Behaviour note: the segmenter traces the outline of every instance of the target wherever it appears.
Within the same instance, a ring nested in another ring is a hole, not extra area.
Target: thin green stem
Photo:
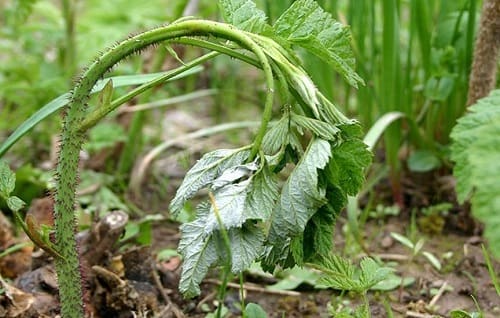
[[[222,237],[222,241],[226,254],[226,264],[225,262],[222,275],[223,277],[222,282],[220,286],[219,293],[219,304],[217,310],[216,317],[220,318],[226,292],[227,287],[231,273],[231,245],[229,237],[226,229],[221,219],[218,207],[214,196],[212,192],[209,192],[209,196],[218,224],[220,228],[220,234]]]
[[[240,52],[236,49],[232,48],[216,43],[196,38],[188,38],[184,37],[184,38],[175,39],[170,42],[174,43],[188,45],[200,47],[221,53],[240,60],[246,63],[254,66],[258,68],[261,68],[259,61],[253,57]]]
[[[77,130],[81,132],[86,131],[96,125],[100,120],[123,104],[131,100],[135,97],[148,90],[163,83],[193,67],[201,64],[219,55],[219,52],[210,52],[183,65],[154,80],[144,84],[136,88],[124,95],[114,100],[110,103],[96,109],[86,117]]]

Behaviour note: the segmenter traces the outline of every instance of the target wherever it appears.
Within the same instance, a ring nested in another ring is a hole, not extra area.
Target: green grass
[[[357,117],[367,130],[384,114],[394,111],[403,112],[407,118],[407,124],[397,122],[386,130],[384,138],[385,161],[389,166],[394,199],[401,202],[400,175],[405,167],[403,162],[415,153],[417,162],[425,153],[425,159],[435,163],[425,169],[435,169],[443,165],[448,166],[448,156],[449,134],[457,119],[464,113],[474,37],[480,0],[445,1],[417,0],[406,1],[398,0],[362,0],[354,1],[341,0],[337,1],[319,1],[335,18],[351,26],[352,34],[352,44],[356,54],[357,71],[365,81],[366,85],[354,90],[322,62],[308,55],[304,55],[304,62],[319,88],[340,105],[346,105],[345,111]],[[278,10],[276,1],[263,1],[268,11]],[[402,146],[409,151],[401,152]]]

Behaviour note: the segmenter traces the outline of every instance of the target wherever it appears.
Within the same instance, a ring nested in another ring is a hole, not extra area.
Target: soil
[[[450,213],[421,213],[423,207],[429,207],[437,202],[454,202],[454,198],[439,195],[439,200],[432,194],[443,190],[443,182],[426,183],[425,176],[404,179],[404,202],[407,206],[397,216],[380,215],[367,221],[362,230],[365,247],[363,251],[348,232],[344,215],[338,219],[334,239],[336,252],[351,259],[356,263],[368,254],[383,261],[388,266],[393,267],[396,275],[413,281],[409,286],[395,286],[388,292],[370,291],[368,295],[372,318],[389,317],[388,311],[395,317],[449,317],[452,310],[463,310],[470,313],[481,311],[485,317],[500,317],[500,296],[496,294],[482,251],[481,227],[467,218],[467,211],[455,203],[448,209]],[[217,269],[212,270],[201,286],[202,294],[194,299],[185,299],[177,292],[181,263],[180,257],[174,255],[169,259],[157,261],[157,252],[167,249],[176,250],[179,239],[179,224],[166,220],[154,223],[152,246],[142,246],[134,242],[117,244],[129,217],[119,210],[105,216],[79,235],[79,245],[84,261],[85,278],[87,282],[86,309],[90,317],[205,317],[216,309],[219,280]],[[0,317],[57,317],[59,310],[58,289],[52,258],[41,251],[28,245],[0,259],[0,288],[4,290],[0,295]],[[328,289],[317,289],[313,284],[305,282],[293,290],[270,291],[267,286],[278,281],[272,277],[247,273],[245,277],[245,303],[253,302],[263,307],[269,317],[333,317],[343,308],[355,308],[362,303],[360,295]],[[0,213],[0,246],[3,250],[29,239],[14,233],[10,220]],[[239,281],[234,279],[229,286],[225,300],[228,317],[239,317],[241,313]],[[52,199],[44,198],[32,202],[29,212],[41,223],[51,224]],[[412,257],[410,250],[392,237],[390,232],[426,240],[420,252]],[[432,253],[442,264],[438,271],[423,253]],[[391,193],[382,181],[376,190],[383,202],[385,193]],[[147,198],[149,205],[168,201],[153,196]],[[495,272],[500,274],[500,262],[493,262]],[[412,211],[419,211],[412,222]],[[435,175],[426,179],[441,180]]]
[[[471,312],[481,310],[485,317],[500,317],[500,300],[491,282],[481,249],[482,237],[474,235],[461,235],[445,229],[440,233],[428,234],[417,233],[426,240],[422,251],[430,252],[441,260],[442,268],[439,272],[421,253],[410,259],[410,250],[390,237],[391,232],[406,234],[409,226],[407,217],[403,214],[383,220],[375,219],[367,223],[365,242],[370,242],[367,247],[370,255],[392,263],[398,276],[415,279],[410,286],[396,288],[389,292],[369,292],[371,317],[387,317],[387,303],[395,317],[449,317],[450,311],[459,309]],[[133,317],[133,311],[137,317],[184,317],[204,317],[216,308],[217,272],[213,271],[202,285],[202,294],[195,299],[185,300],[177,291],[181,260],[176,256],[160,262],[154,260],[155,252],[168,248],[175,249],[179,238],[177,223],[163,222],[154,226],[154,243],[152,247],[136,247],[116,249],[112,241],[98,245],[90,238],[80,238],[81,244],[92,244],[92,260],[87,262],[89,289],[87,309],[96,317]],[[14,280],[3,279],[2,284],[7,293],[0,296],[0,317],[56,317],[58,309],[57,285],[51,259],[41,252],[28,247],[1,259],[1,274]],[[294,291],[270,291],[265,287],[276,280],[247,274],[245,285],[245,302],[253,302],[262,306],[270,317],[328,317],[328,313],[344,307],[356,307],[361,301],[359,295],[343,294],[334,290],[315,289],[312,285],[302,284]],[[342,219],[337,223],[336,248],[339,253],[345,252],[357,261],[366,254],[347,250],[355,244],[345,242],[347,236],[342,235],[345,225]],[[227,292],[225,304],[229,311],[228,317],[238,317],[240,305],[238,284],[236,280]],[[106,228],[106,233],[102,232],[99,242],[104,242],[112,231]],[[500,263],[494,262],[495,271],[500,273]],[[10,243],[17,239],[10,235]],[[39,205],[39,209],[46,209],[45,205]],[[96,227],[89,232],[97,233]],[[97,229],[102,226],[102,219]]]

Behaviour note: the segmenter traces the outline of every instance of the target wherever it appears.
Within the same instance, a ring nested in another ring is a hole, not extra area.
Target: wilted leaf
[[[196,194],[196,192],[208,185],[225,171],[231,168],[242,164],[248,157],[250,151],[238,149],[234,150],[220,149],[206,154],[189,170],[170,205],[171,212],[174,216],[179,213],[186,201]]]
[[[231,269],[233,273],[238,273],[243,271],[249,267],[253,263],[256,258],[260,256],[263,248],[264,236],[262,229],[249,223],[241,228],[233,228],[228,231],[228,235],[231,245],[231,262],[232,264]]]
[[[319,139],[312,141],[308,149],[295,168],[283,188],[279,202],[273,214],[273,222],[270,230],[279,237],[283,237],[294,236],[302,233],[309,218],[313,215],[317,208],[326,203],[325,196],[325,189],[321,189],[318,185],[318,169],[323,169],[327,163],[331,154],[329,142]]]
[[[206,274],[210,266],[216,262],[218,258],[216,246],[212,236],[204,235],[204,223],[209,210],[209,206],[201,206],[198,211],[198,218],[194,221],[189,223],[183,224],[180,228],[182,236],[179,246],[179,250],[184,258],[179,286],[179,290],[187,297],[193,297],[199,295],[200,291],[199,285]]]
[[[310,131],[320,138],[327,140],[332,140],[330,141],[336,140],[341,130],[329,123],[328,123],[315,119],[304,116],[299,115],[292,113],[291,118],[292,122],[298,126],[306,129]]]

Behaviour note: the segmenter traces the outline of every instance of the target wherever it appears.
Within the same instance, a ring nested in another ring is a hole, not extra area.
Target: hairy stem
[[[91,91],[97,81],[116,64],[129,56],[155,44],[174,39],[187,36],[210,35],[236,42],[244,48],[253,52],[257,58],[264,72],[267,85],[267,91],[264,111],[261,125],[254,142],[250,160],[256,155],[259,149],[271,117],[274,93],[274,83],[272,70],[266,55],[262,49],[243,32],[230,25],[202,20],[188,20],[160,27],[129,38],[111,48],[94,61],[81,77],[74,89],[69,103],[66,109],[61,139],[61,145],[58,163],[56,168],[57,180],[55,199],[55,211],[56,249],[63,256],[56,259],[55,265],[58,276],[61,305],[61,315],[65,318],[79,318],[84,316],[82,281],[78,249],[75,237],[76,223],[74,212],[75,196],[78,178],[79,153],[85,138],[85,131],[109,112],[109,108],[98,109],[86,120],[87,105]]]

